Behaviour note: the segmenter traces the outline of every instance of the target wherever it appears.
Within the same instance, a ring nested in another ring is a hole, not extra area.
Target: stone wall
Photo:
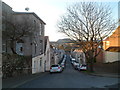
[[[32,62],[31,58],[32,60],[31,56],[26,56],[28,57],[24,56],[23,56],[15,54],[7,54],[3,53],[2,56],[2,68],[3,78],[14,77],[15,76],[19,76],[25,74],[31,74],[31,65],[32,67],[31,63]]]
[[[105,54],[105,58],[104,63],[111,62],[120,61],[119,55],[120,57],[120,52],[112,52],[106,51]]]

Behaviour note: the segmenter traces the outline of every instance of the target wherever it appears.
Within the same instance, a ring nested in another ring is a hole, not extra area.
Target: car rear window
[[[81,66],[85,66],[87,65],[83,65]]]
[[[58,67],[58,65],[53,65],[50,67]]]

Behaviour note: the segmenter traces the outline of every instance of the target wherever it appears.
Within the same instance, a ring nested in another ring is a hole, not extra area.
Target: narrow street
[[[84,0],[31,0],[15,0],[0,0],[0,32],[1,30],[0,37],[1,46],[0,49],[1,50],[0,57],[0,88],[7,89],[14,89],[40,88],[78,88],[76,89],[83,88],[118,88],[119,90],[120,84],[119,80],[120,78],[119,69],[120,60],[118,56],[120,56],[120,39],[120,32],[119,34],[120,28],[120,0],[115,0],[115,2],[104,1],[100,0],[100,2],[97,0],[90,1]]]
[[[17,88],[104,88],[104,86],[106,86],[113,85],[118,83],[118,78],[101,77],[97,76],[92,76],[78,71],[73,68],[70,62],[70,58],[71,57],[67,56],[66,61],[66,67],[62,73],[54,73],[52,74],[48,73],[37,78],[22,85]]]

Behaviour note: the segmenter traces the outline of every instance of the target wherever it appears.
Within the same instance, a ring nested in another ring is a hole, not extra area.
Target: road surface
[[[82,72],[80,72],[74,69],[71,64],[70,62],[70,58],[67,54],[66,63],[66,67],[62,73],[54,73],[52,74],[48,73],[39,77],[34,79],[34,80],[28,82],[18,87],[19,88],[104,88],[105,86],[109,86],[108,87],[113,85],[117,85],[118,83],[118,78],[102,77],[98,76],[94,76],[86,74]]]

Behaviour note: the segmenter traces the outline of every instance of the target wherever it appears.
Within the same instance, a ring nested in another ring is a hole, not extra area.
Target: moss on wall
[[[2,56],[2,68],[3,78],[5,78],[15,76],[20,75],[25,73],[25,69],[27,73],[30,72],[31,72],[31,67],[32,65],[31,64],[32,60],[31,62],[31,57],[29,56],[23,56],[15,54],[8,54],[4,53]]]

